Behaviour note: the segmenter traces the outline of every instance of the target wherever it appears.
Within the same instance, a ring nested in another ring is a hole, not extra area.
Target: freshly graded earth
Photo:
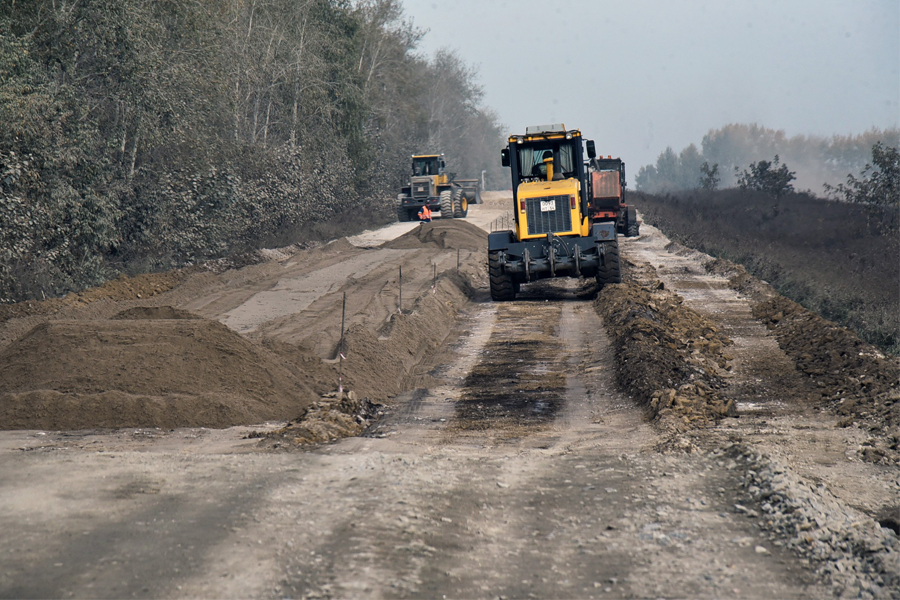
[[[70,300],[10,308],[0,326],[0,529],[0,597],[580,597],[897,597],[900,472],[891,447],[895,430],[877,415],[892,414],[896,387],[834,372],[814,373],[815,353],[793,351],[751,291],[704,255],[674,245],[647,225],[639,238],[622,240],[626,282],[599,291],[593,281],[558,280],[526,285],[515,302],[492,303],[487,293],[485,232],[507,226],[510,198],[497,194],[470,208],[469,219],[399,224],[316,247],[272,250],[236,270],[214,265],[146,286],[127,280]],[[897,364],[854,344],[856,360],[894,370]],[[828,356],[848,354],[831,330]]]

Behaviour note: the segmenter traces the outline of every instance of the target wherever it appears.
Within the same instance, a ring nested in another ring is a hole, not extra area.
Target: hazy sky
[[[789,134],[857,134],[873,127],[896,127],[900,121],[900,6],[899,0],[655,0],[505,0],[403,0],[408,15],[418,27],[429,30],[418,49],[428,56],[441,47],[453,49],[469,64],[478,68],[487,106],[495,109],[510,132],[524,132],[525,125],[561,122],[596,140],[598,152],[620,156],[626,161],[631,182],[639,167],[654,162],[667,145],[678,151],[693,141],[699,148],[704,133],[729,123],[757,123]]]

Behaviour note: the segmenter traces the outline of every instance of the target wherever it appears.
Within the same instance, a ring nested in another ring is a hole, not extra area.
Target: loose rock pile
[[[327,394],[312,404],[297,418],[284,427],[265,435],[269,440],[286,439],[295,444],[311,444],[328,442],[340,438],[358,435],[368,427],[371,421],[381,415],[381,405],[373,403],[367,398],[359,399],[354,391],[342,394],[334,393]]]
[[[771,533],[773,538],[787,539],[787,545],[810,560],[820,574],[832,582],[836,597],[900,598],[900,541],[896,533],[872,519],[845,506],[821,485],[806,483],[777,462],[740,444],[729,444],[722,450],[745,468],[743,486],[750,500],[759,505],[762,514],[740,505],[735,505],[735,510],[758,518],[760,526]]]
[[[663,283],[654,277],[652,267],[638,267],[630,263],[623,284],[606,285],[599,294],[595,305],[612,339],[617,361],[617,379],[620,385],[647,407],[652,417],[668,428],[681,431],[736,414],[734,402],[722,395],[730,357],[724,349],[733,343],[720,332],[716,326],[684,305],[682,297],[666,290]]]

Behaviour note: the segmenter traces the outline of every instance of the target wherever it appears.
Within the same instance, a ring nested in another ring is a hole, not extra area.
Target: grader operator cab
[[[454,173],[445,172],[445,163],[443,154],[412,155],[412,174],[409,184],[401,188],[397,201],[397,219],[402,222],[414,220],[420,208],[426,206],[433,211],[440,211],[442,218],[466,218],[470,202],[479,202],[480,192],[477,180],[457,179]]]
[[[527,127],[525,135],[511,135],[508,140],[508,146],[501,151],[502,164],[511,170],[515,223],[515,230],[497,231],[489,235],[488,250],[491,298],[496,301],[513,300],[521,284],[552,277],[595,277],[600,285],[621,282],[616,221],[594,221],[591,217],[592,190],[586,167],[581,132],[576,129],[568,130],[561,124]],[[593,159],[596,155],[593,141],[586,140],[588,158]]]

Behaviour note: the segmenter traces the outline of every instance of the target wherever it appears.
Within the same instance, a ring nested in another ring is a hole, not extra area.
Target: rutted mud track
[[[376,233],[358,244],[314,250],[324,269],[292,257],[215,276],[193,277],[172,291],[133,306],[175,306],[243,329],[246,339],[273,352],[318,392],[333,386],[342,292],[368,290],[347,303],[353,338],[344,372],[353,389],[370,389],[387,406],[365,434],[311,447],[296,446],[289,431],[261,440],[247,434],[277,430],[284,422],[223,429],[142,429],[70,431],[9,431],[0,433],[0,523],[7,544],[0,551],[0,597],[724,597],[821,597],[835,593],[892,596],[882,572],[893,564],[873,518],[900,490],[896,466],[860,462],[858,448],[867,432],[833,426],[838,419],[809,406],[789,362],[726,281],[707,274],[700,261],[665,250],[665,240],[655,232],[623,243],[625,254],[685,298],[684,302],[734,340],[733,374],[720,373],[744,415],[680,432],[674,437],[648,422],[641,398],[631,398],[615,384],[616,356],[588,286],[562,280],[525,287],[519,301],[500,304],[487,302],[482,257],[463,254],[459,276],[449,229],[433,228],[416,238],[382,249]],[[106,319],[131,306],[121,302],[86,306],[60,317]],[[719,369],[696,350],[711,337],[695,340],[681,352],[690,368]],[[1,334],[7,348],[45,314],[7,323]],[[847,544],[846,557],[824,556],[829,547],[839,548],[845,517],[864,536]],[[789,520],[807,510],[799,491],[821,503],[823,524]],[[403,315],[390,277],[400,265],[406,282]],[[502,212],[487,205],[470,209],[485,228]],[[702,394],[696,382],[677,392]],[[883,562],[851,562],[854,557],[879,557]],[[823,485],[806,488],[795,474]],[[759,453],[774,457],[774,468]]]
[[[502,305],[499,309],[491,338],[482,350],[481,359],[464,381],[463,396],[457,401],[455,411],[459,429],[507,428],[514,430],[539,426],[553,419],[561,409],[564,401],[566,382],[566,355],[559,334],[558,326],[562,305],[545,306],[534,316],[534,307],[524,303]]]

